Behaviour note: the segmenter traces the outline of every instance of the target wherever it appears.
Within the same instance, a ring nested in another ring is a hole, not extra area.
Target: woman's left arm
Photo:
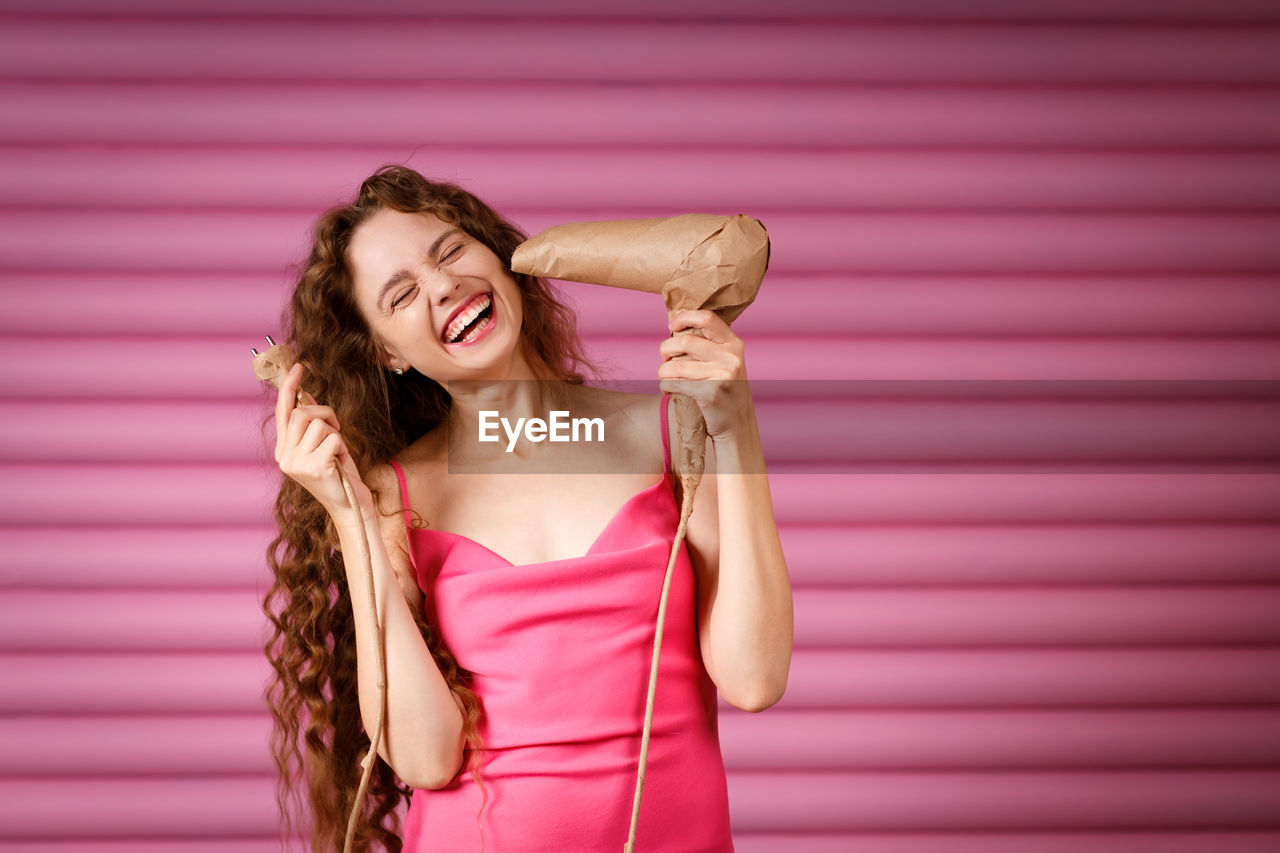
[[[735,707],[756,713],[778,702],[785,690],[793,643],[793,608],[790,582],[774,516],[759,431],[746,374],[743,343],[715,313],[706,309],[677,312],[668,323],[673,333],[686,328],[699,328],[706,337],[679,333],[661,343],[660,389],[694,397],[707,423],[708,445],[705,474],[698,488],[685,537],[696,580],[699,640],[704,665],[725,700]]]

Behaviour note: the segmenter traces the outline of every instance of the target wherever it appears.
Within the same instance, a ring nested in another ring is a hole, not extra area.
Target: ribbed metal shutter
[[[274,0],[4,0],[0,15],[0,851],[275,851],[275,816],[261,687],[269,467],[247,352],[276,322],[309,223],[381,163],[399,161],[465,184],[533,232],[565,220],[744,211],[765,221],[774,243],[771,271],[757,303],[741,320],[795,593],[797,646],[786,700],[761,716],[721,711],[737,848],[744,853],[934,853],[1280,850],[1280,399],[1280,7],[1250,0],[1157,0],[647,3]],[[619,375],[652,378],[666,324],[657,299],[569,285],[591,346]]]

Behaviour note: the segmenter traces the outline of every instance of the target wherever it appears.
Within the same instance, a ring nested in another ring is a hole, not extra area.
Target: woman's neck
[[[474,434],[482,412],[499,412],[497,416],[514,421],[519,418],[545,417],[549,411],[568,406],[567,384],[522,341],[506,375],[499,379],[453,380],[443,384],[451,399],[449,418],[450,429],[462,429]]]

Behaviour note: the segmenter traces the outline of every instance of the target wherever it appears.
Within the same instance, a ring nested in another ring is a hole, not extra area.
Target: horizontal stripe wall
[[[733,4],[371,0],[361,4],[275,0],[0,0],[0,592],[0,851],[278,851],[261,649],[272,477],[262,426],[266,399],[249,373],[248,348],[279,329],[279,314],[313,219],[388,161],[465,184],[531,233],[558,222],[699,212],[753,214],[772,235],[771,268],[757,302],[740,320],[796,602],[796,645],[787,697],[760,716],[721,706],[721,732],[738,851],[917,853],[1270,851],[1280,848],[1280,86],[1280,8],[1251,0],[737,2]],[[652,380],[666,323],[661,303],[643,294],[564,284],[603,377]]]

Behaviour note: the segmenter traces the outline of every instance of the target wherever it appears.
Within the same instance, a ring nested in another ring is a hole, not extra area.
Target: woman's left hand
[[[673,336],[663,341],[659,348],[663,361],[658,371],[660,389],[664,392],[684,394],[694,399],[702,412],[709,436],[714,440],[724,440],[738,427],[753,424],[754,411],[746,373],[743,342],[713,310],[681,310],[669,318],[669,328]],[[701,330],[705,337],[679,333],[689,328]]]

